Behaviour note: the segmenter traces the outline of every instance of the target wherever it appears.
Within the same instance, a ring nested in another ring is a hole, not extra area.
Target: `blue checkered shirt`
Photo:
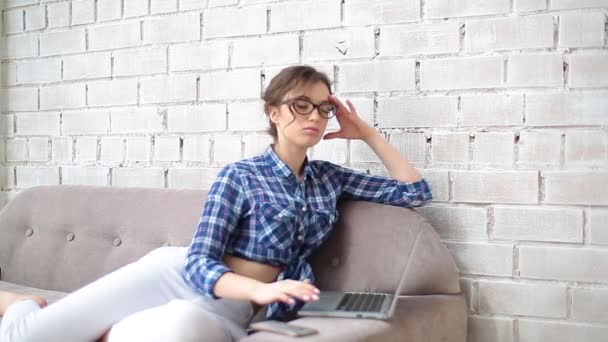
[[[404,207],[413,207],[425,205],[432,197],[429,186],[425,180],[411,183],[405,183],[386,177],[364,174],[324,161],[316,160],[304,162],[304,178],[299,183],[289,168],[276,154],[270,145],[262,155],[227,165],[219,173],[208,194],[201,218],[190,246],[182,275],[190,286],[208,297],[216,298],[213,289],[219,277],[232,270],[220,261],[224,253],[281,267],[282,271],[277,280],[289,279],[300,280],[309,279],[314,282],[314,276],[307,259],[327,238],[338,218],[336,204],[339,199],[363,200]],[[267,313],[268,319],[281,319],[287,312],[301,305],[299,301],[293,307],[282,303],[270,304]]]

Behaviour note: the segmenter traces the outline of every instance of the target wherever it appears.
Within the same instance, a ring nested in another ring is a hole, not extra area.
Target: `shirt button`
[[[303,240],[303,236],[301,235],[297,235],[297,240],[302,241]]]
[[[302,207],[302,211],[305,212],[306,212],[307,208],[306,210],[306,207]]]

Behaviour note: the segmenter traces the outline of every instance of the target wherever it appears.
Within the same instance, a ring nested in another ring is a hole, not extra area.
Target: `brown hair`
[[[264,111],[268,118],[270,126],[268,132],[276,141],[277,137],[277,132],[276,125],[270,119],[269,106],[279,106],[285,95],[290,91],[304,85],[312,84],[319,81],[323,82],[328,88],[331,95],[331,83],[327,75],[323,72],[319,71],[312,67],[307,65],[290,66],[282,70],[271,80],[262,97],[264,101]]]

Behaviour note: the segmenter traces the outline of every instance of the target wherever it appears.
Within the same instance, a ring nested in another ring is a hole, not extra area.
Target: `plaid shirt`
[[[422,206],[432,199],[430,188],[425,180],[412,183],[405,183],[386,177],[363,174],[325,161],[316,160],[312,161],[304,160],[304,180],[299,182],[286,164],[279,158],[270,146],[262,155],[227,165],[221,171],[209,191],[200,221],[189,249],[182,276],[190,286],[205,295],[216,298],[213,289],[219,277],[232,270],[220,261],[224,252],[247,259],[282,267],[277,280],[290,279],[300,280],[309,279],[314,282],[314,275],[306,259],[325,241],[338,218],[336,204],[339,199],[363,200],[404,207]],[[270,304],[266,317],[273,319],[281,319],[287,310],[292,310],[302,302],[298,302],[294,307],[279,303]]]

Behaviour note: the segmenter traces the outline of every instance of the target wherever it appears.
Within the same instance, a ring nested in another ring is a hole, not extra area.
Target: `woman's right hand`
[[[276,302],[281,302],[292,305],[295,303],[294,297],[306,302],[319,300],[318,294],[321,292],[308,280],[299,281],[288,279],[269,283],[262,283],[253,289],[251,297],[251,300],[257,304],[262,305],[270,304]]]

